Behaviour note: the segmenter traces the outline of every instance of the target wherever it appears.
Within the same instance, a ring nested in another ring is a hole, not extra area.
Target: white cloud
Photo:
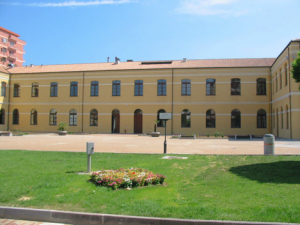
[[[12,2],[0,2],[0,6],[2,3],[2,5],[21,6],[41,7],[65,7],[84,6],[103,5],[112,5],[129,3],[138,2],[134,0],[96,0],[94,1],[68,1],[57,3],[32,3],[24,4],[16,2],[10,3]]]
[[[185,0],[181,1],[180,6],[175,10],[179,13],[182,14],[203,15],[209,15],[228,14],[233,15],[238,16],[236,15],[241,15],[246,11],[241,11],[237,9],[234,6],[240,1],[238,0]]]

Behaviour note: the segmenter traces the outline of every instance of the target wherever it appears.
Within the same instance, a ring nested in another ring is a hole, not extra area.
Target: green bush
[[[61,121],[58,125],[59,128],[57,129],[60,131],[66,131],[67,127],[68,127],[66,123],[62,122]]]

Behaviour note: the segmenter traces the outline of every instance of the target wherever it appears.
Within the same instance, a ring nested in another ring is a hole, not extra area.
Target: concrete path
[[[26,150],[49,151],[63,151],[86,152],[86,142],[95,142],[95,152],[133,153],[158,154],[163,153],[163,147],[164,137],[160,137],[156,138],[148,136],[141,136],[129,134],[99,134],[58,136],[57,134],[39,134],[35,135],[13,136],[12,137],[4,136],[0,136],[0,150]],[[178,154],[212,154],[255,155],[264,154],[264,146],[263,139],[255,139],[251,140],[243,139],[238,140],[230,139],[199,139],[195,140],[191,139],[171,139],[171,136],[167,136],[167,153]],[[294,140],[281,139],[276,140],[275,149],[275,154],[282,155],[300,155],[300,140]]]

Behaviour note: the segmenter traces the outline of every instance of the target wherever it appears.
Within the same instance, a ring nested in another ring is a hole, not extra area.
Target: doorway
[[[142,110],[138,109],[136,111],[135,109],[134,116],[134,133],[142,133],[143,131],[143,119]]]
[[[112,112],[112,125],[111,132],[114,133],[120,133],[120,111],[118,109],[114,109]]]

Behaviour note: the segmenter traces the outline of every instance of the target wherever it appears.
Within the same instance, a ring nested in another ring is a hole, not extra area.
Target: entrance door
[[[111,129],[112,131],[110,132],[115,133],[120,133],[120,113],[118,109],[114,109],[112,112],[112,129]]]
[[[143,129],[143,128],[142,124],[143,120],[142,110],[138,109],[136,111],[135,109],[134,116],[134,133],[142,133]]]

